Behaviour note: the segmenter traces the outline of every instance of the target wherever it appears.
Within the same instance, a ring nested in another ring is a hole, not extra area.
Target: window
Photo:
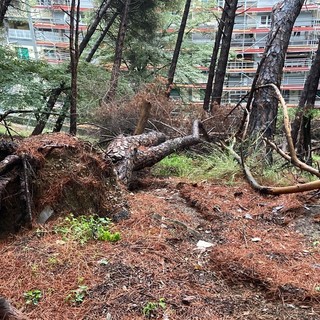
[[[46,6],[53,4],[51,2],[53,1],[49,0],[38,0],[39,5]]]
[[[9,28],[11,29],[28,30],[29,30],[29,25],[27,21],[10,20],[9,19],[8,24]]]
[[[174,99],[174,100],[182,98],[180,96],[180,89],[178,88],[173,88],[170,93],[170,98]]]
[[[16,53],[18,58],[25,60],[29,60],[30,59],[29,55],[29,51],[28,48],[18,47],[16,48],[15,49]]]
[[[261,26],[269,26],[271,23],[271,15],[262,15],[261,18],[260,22]]]

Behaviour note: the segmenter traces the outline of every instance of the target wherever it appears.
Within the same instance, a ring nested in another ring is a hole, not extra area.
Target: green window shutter
[[[29,52],[28,48],[25,48],[20,47],[16,48],[16,53],[18,58],[25,60],[29,60],[30,59]]]

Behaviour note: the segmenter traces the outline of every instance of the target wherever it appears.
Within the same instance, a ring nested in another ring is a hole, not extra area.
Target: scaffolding
[[[33,23],[33,27],[37,45],[41,54],[41,58],[46,60],[51,63],[58,63],[63,62],[69,59],[69,51],[68,53],[69,44],[70,26],[68,21],[69,17],[67,13],[70,9],[70,0],[39,0],[37,5],[33,6],[33,12],[32,17]],[[93,7],[92,1],[86,0],[82,0],[80,10],[85,11],[92,9]],[[79,26],[79,30],[84,32],[88,27],[82,23]],[[80,42],[83,36],[82,32],[79,35]]]
[[[259,62],[264,52],[268,33],[270,30],[272,8],[270,5],[270,0],[240,0],[234,27],[231,45],[231,50],[234,54],[235,58],[228,63],[224,91],[224,95],[221,100],[225,103],[234,103],[238,102],[241,96],[245,95],[250,88]],[[287,53],[284,69],[284,73],[282,83],[282,89],[289,103],[295,104],[298,100],[299,94],[303,89],[304,83],[309,71],[317,46],[320,33],[320,4],[308,1],[303,7],[293,29]],[[193,30],[198,33],[198,40],[201,33],[215,33],[215,29],[201,26]],[[218,15],[224,3],[224,0],[218,0],[219,7],[215,9]],[[194,91],[205,88],[205,83],[198,83]],[[203,72],[207,72],[208,68],[202,67]]]

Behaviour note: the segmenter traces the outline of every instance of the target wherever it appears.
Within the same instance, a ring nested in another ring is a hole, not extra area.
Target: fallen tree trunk
[[[158,162],[173,152],[198,144],[202,141],[200,134],[201,133],[206,140],[208,140],[208,136],[200,121],[195,120],[193,126],[192,134],[190,135],[173,139],[169,139],[162,133],[156,132],[152,132],[135,136],[126,137],[122,135],[113,140],[109,145],[106,152],[106,159],[110,158],[114,165],[116,174],[119,182],[126,186],[130,184],[132,173],[146,167],[150,167]]]

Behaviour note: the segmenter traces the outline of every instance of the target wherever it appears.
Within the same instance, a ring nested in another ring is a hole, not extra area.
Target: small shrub
[[[165,310],[166,308],[165,298],[160,298],[158,302],[147,302],[145,306],[143,308],[142,312],[144,316],[149,318],[158,313],[160,309]]]
[[[199,155],[194,153],[184,154],[174,154],[165,158],[154,167],[153,174],[164,177],[175,176],[188,178],[196,181],[208,179],[220,180],[224,180],[228,183],[233,183],[237,175],[241,175],[241,170],[238,164],[234,161],[233,157],[214,149],[210,154],[204,155]]]
[[[80,286],[76,289],[71,291],[71,293],[67,296],[66,300],[71,303],[73,304],[77,304],[77,305],[81,304],[84,300],[88,293],[88,287],[84,285],[78,285]]]
[[[235,181],[237,176],[241,176],[241,168],[231,155],[217,150],[213,150],[209,155],[205,155],[199,156],[199,163],[196,169],[194,171],[192,176],[197,177],[202,180],[207,179],[222,180],[228,184],[233,184]]]
[[[153,169],[153,173],[157,176],[167,177],[171,176],[186,177],[195,169],[195,165],[194,160],[186,155],[182,154],[173,154],[161,160],[158,164],[157,163]]]
[[[23,294],[25,301],[26,304],[29,305],[37,305],[42,297],[42,293],[41,290],[37,289],[33,289],[28,291]]]
[[[119,232],[112,233],[109,229],[111,225],[110,219],[100,217],[91,215],[89,216],[84,216],[74,217],[71,213],[71,215],[65,218],[63,223],[56,227],[56,232],[62,234],[65,239],[70,239],[78,241],[83,245],[90,240],[95,240],[115,242],[121,239],[121,237]]]

